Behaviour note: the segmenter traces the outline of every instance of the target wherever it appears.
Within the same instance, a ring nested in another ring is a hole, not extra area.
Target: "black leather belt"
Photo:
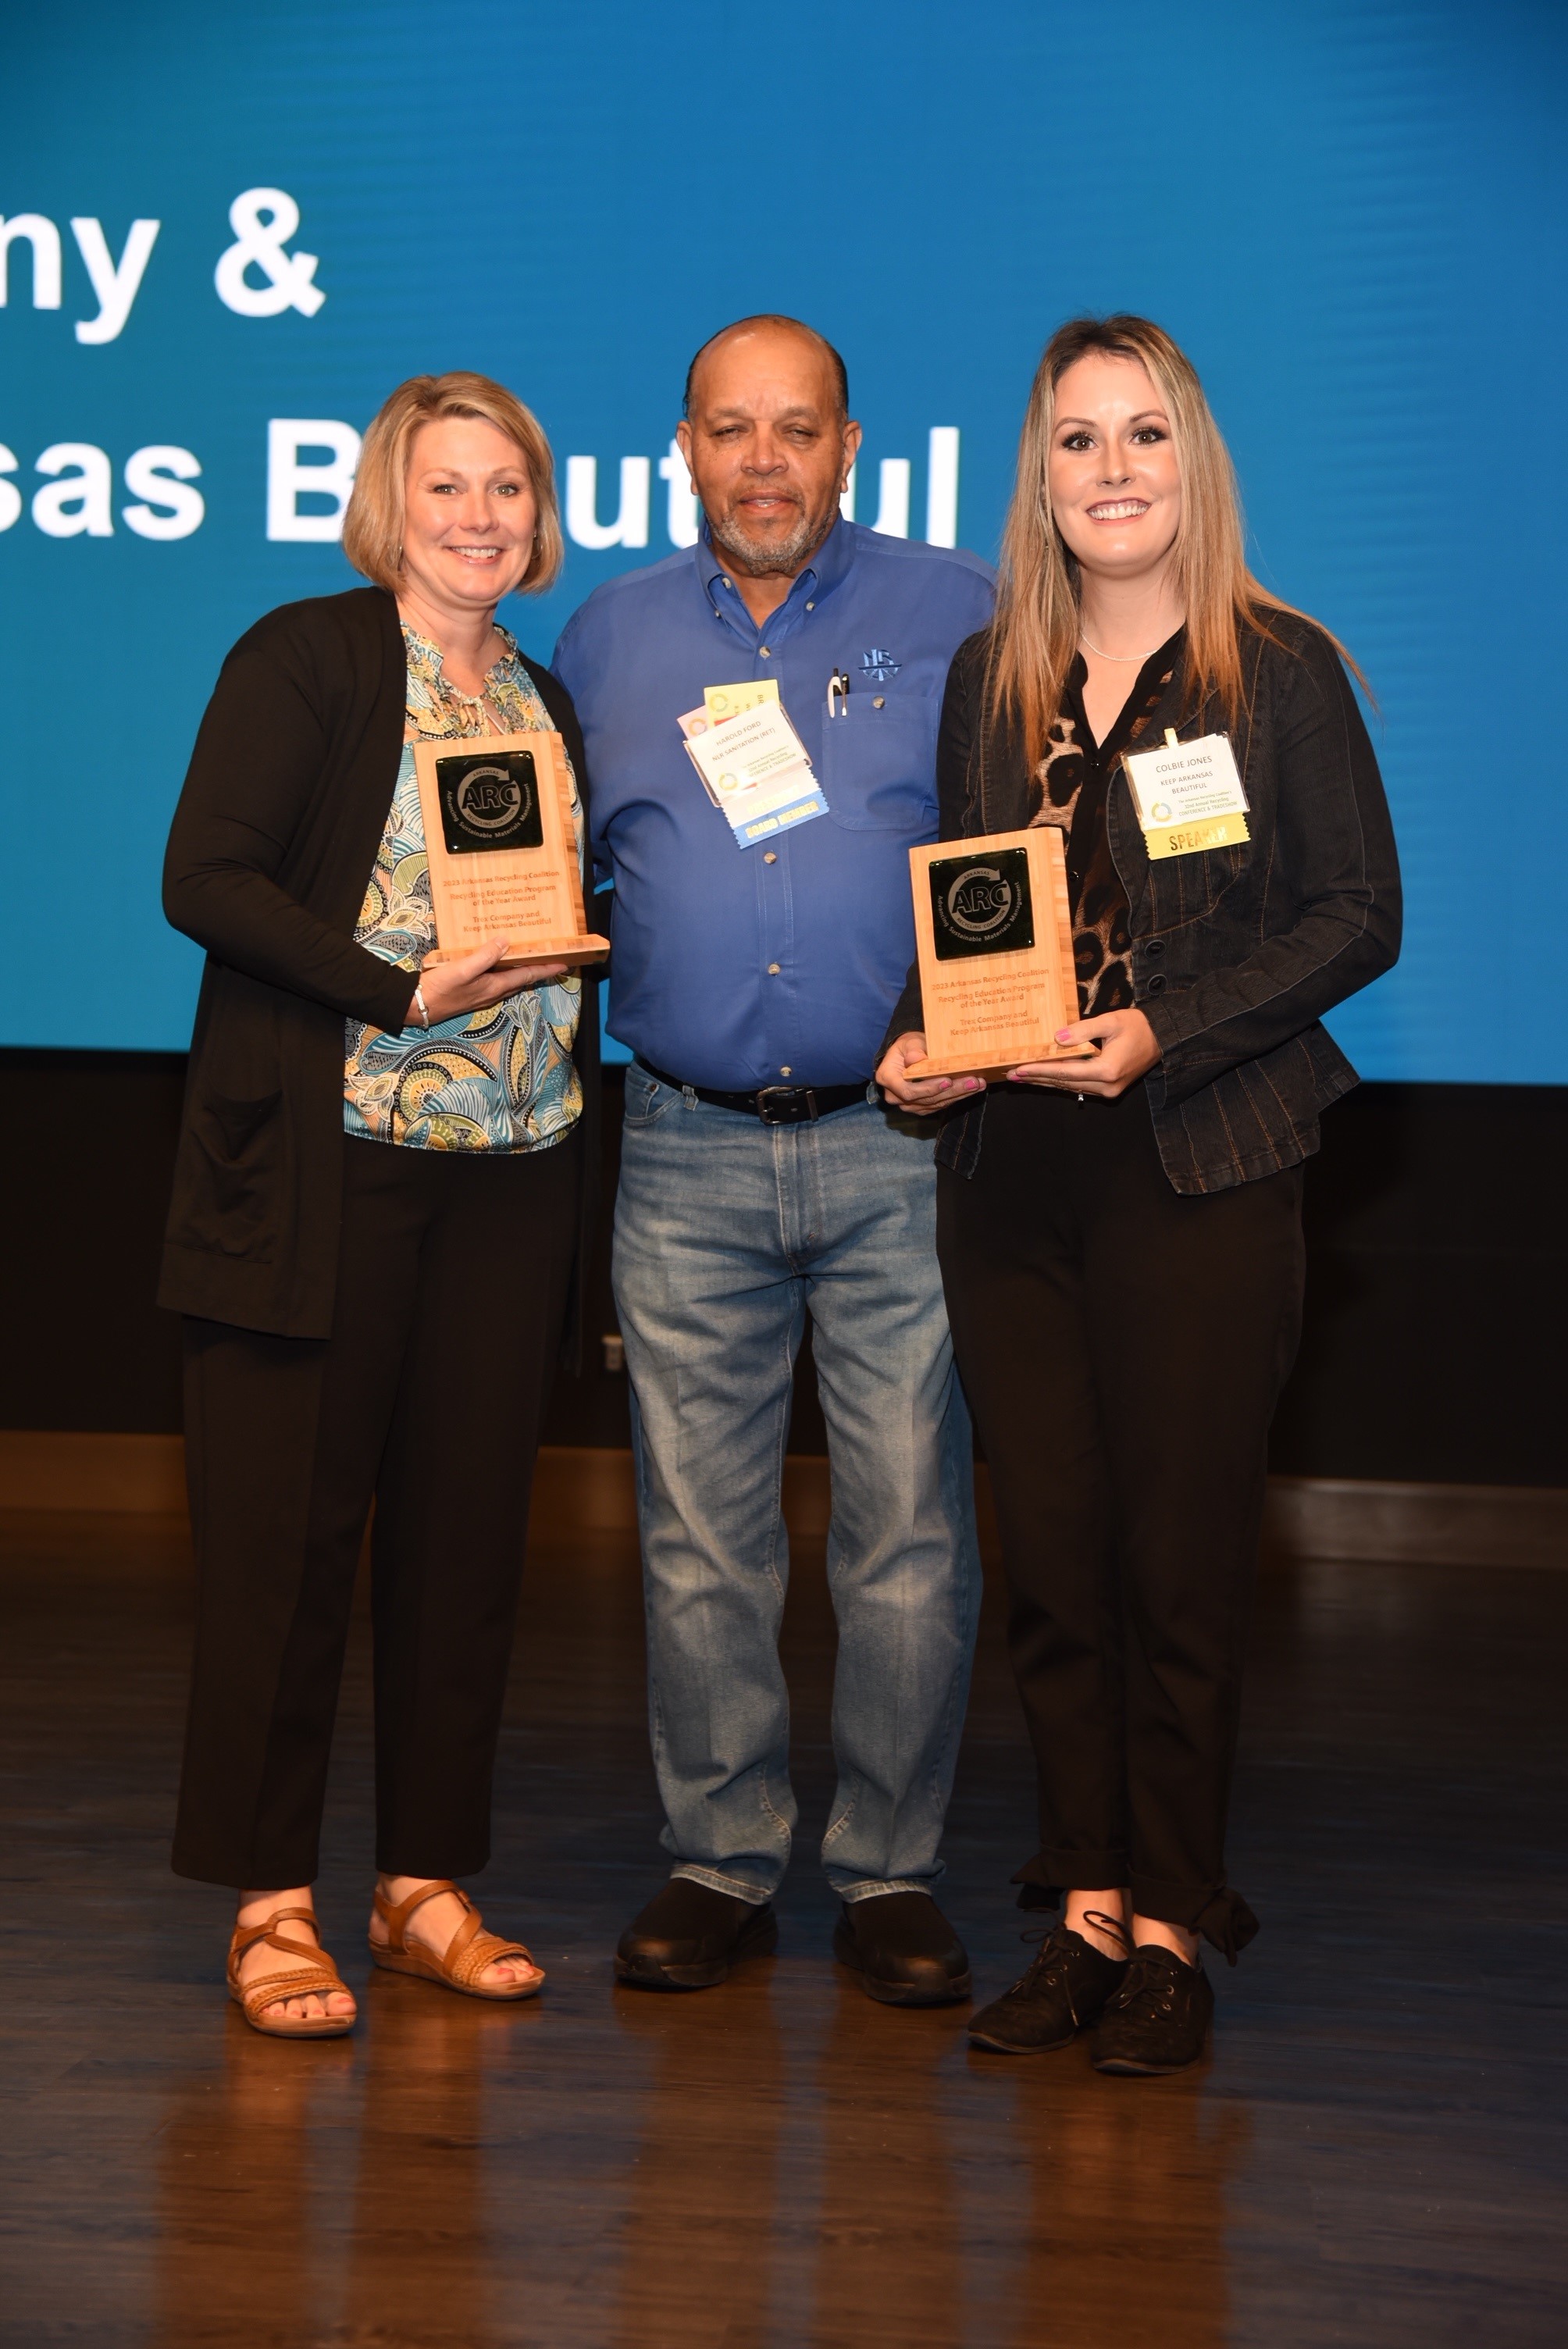
[[[751,1092],[727,1092],[691,1085],[643,1061],[649,1074],[672,1090],[692,1092],[702,1102],[756,1116],[765,1124],[789,1124],[814,1121],[867,1098],[869,1079],[854,1084],[814,1088],[774,1084]]]

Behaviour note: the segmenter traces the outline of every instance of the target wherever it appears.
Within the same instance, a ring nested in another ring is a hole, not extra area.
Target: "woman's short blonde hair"
[[[374,584],[395,595],[403,584],[406,479],[414,438],[424,424],[452,418],[477,419],[491,424],[519,448],[535,500],[537,515],[533,551],[518,592],[542,593],[557,580],[565,556],[549,441],[536,417],[509,389],[489,378],[472,371],[409,378],[392,393],[367,429],[344,524],[342,547],[349,563]]]

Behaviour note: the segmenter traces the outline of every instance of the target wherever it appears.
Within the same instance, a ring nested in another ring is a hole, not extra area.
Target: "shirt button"
[[[768,966],[768,975],[779,975],[780,966],[775,961]]]
[[[765,646],[759,647],[759,656],[762,657],[770,657],[769,648]]]
[[[780,1067],[780,1074],[785,1077],[789,1077],[792,1073],[792,1069],[790,1065],[786,1064]]]
[[[777,856],[775,852],[765,852],[764,863],[770,865],[777,862]]]
[[[809,612],[814,609],[814,603],[809,600],[806,604],[804,608]]]
[[[733,589],[733,581],[728,577],[725,575],[722,579],[722,584],[726,589]]]

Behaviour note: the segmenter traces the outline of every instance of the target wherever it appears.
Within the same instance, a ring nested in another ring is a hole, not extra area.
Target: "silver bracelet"
[[[413,1002],[418,1010],[419,1017],[418,1024],[428,1030],[431,1023],[429,1012],[424,998],[421,983],[417,983],[414,992]]]

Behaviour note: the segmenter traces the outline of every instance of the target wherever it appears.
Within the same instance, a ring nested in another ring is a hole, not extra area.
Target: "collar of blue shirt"
[[[783,637],[798,624],[804,613],[826,598],[850,573],[854,557],[851,538],[841,517],[837,519],[805,569],[793,579],[785,600],[763,623],[769,636]],[[722,551],[715,548],[707,517],[703,516],[694,554],[704,591],[714,610],[750,645],[757,641],[763,629],[753,620],[735,585]]]

